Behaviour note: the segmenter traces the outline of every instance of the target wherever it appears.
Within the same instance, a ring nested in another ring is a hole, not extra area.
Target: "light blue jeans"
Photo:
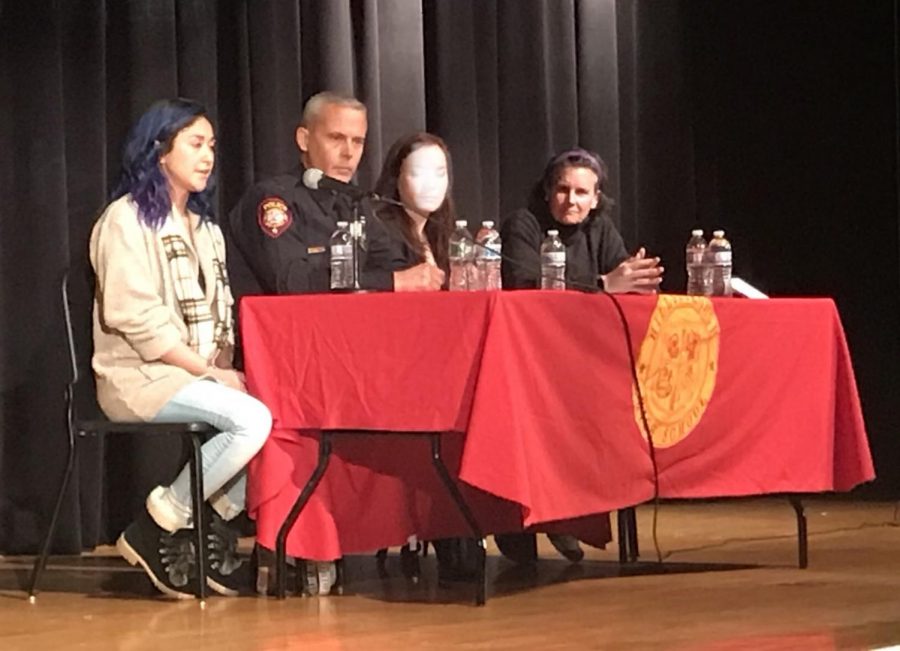
[[[152,420],[159,423],[191,421],[204,421],[221,431],[202,445],[202,470],[204,482],[204,499],[212,501],[214,508],[226,519],[230,519],[245,508],[246,477],[245,466],[262,447],[271,431],[272,418],[268,408],[254,397],[211,380],[200,379],[180,389],[162,408]],[[187,464],[166,491],[168,499],[186,520],[190,518],[191,508],[190,473]]]

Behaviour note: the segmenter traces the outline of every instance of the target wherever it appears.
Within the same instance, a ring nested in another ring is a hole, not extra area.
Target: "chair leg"
[[[788,499],[795,512],[797,521],[798,541],[798,567],[805,570],[808,566],[808,548],[807,521],[801,499],[797,496],[789,496]]]
[[[189,464],[192,491],[191,495],[197,566],[197,588],[196,593],[202,607],[207,595],[207,588],[206,575],[208,563],[208,552],[206,542],[206,525],[204,513],[204,486],[202,470],[202,441],[200,436],[192,434],[186,434],[191,446],[191,453]]]
[[[29,603],[35,603],[38,585],[46,565],[56,530],[65,494],[73,471],[76,454],[76,437],[71,425],[69,427],[68,454],[65,468],[47,532],[41,547],[40,552],[35,560],[32,570],[29,589]]]

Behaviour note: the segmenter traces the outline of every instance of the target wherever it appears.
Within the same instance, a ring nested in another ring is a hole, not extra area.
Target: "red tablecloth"
[[[609,296],[562,292],[499,292],[246,297],[241,304],[242,335],[249,388],[273,410],[274,434],[251,466],[247,505],[257,518],[259,541],[270,548],[282,519],[315,466],[318,429],[457,432],[444,436],[451,468],[463,482],[485,531],[512,531],[524,526],[571,531],[598,545],[608,539],[607,520],[596,514],[645,501],[653,495],[653,465],[641,421],[623,323]],[[705,497],[848,489],[874,476],[848,351],[835,306],[828,298],[759,300],[618,296],[628,327],[654,441],[660,492],[663,497]],[[463,534],[466,530],[430,467],[427,443],[392,436],[341,441],[325,479],[288,540],[288,554],[319,559],[401,543],[412,533],[424,538]]]

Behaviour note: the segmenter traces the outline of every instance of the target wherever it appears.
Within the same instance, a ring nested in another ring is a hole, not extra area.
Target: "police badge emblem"
[[[259,225],[265,234],[272,238],[277,238],[291,226],[293,220],[291,212],[284,200],[278,197],[266,197],[258,204],[258,221]]]

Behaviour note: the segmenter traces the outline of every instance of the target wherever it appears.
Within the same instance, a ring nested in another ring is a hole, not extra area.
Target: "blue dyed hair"
[[[131,129],[123,149],[122,167],[119,179],[110,197],[111,201],[130,194],[137,207],[139,219],[154,230],[161,227],[171,209],[171,199],[166,179],[160,167],[160,156],[169,152],[178,133],[201,117],[208,118],[206,110],[202,105],[191,100],[178,98],[157,101],[142,115]],[[189,194],[187,205],[190,210],[205,220],[213,218],[213,197],[215,180],[215,166],[206,187],[202,192]]]

